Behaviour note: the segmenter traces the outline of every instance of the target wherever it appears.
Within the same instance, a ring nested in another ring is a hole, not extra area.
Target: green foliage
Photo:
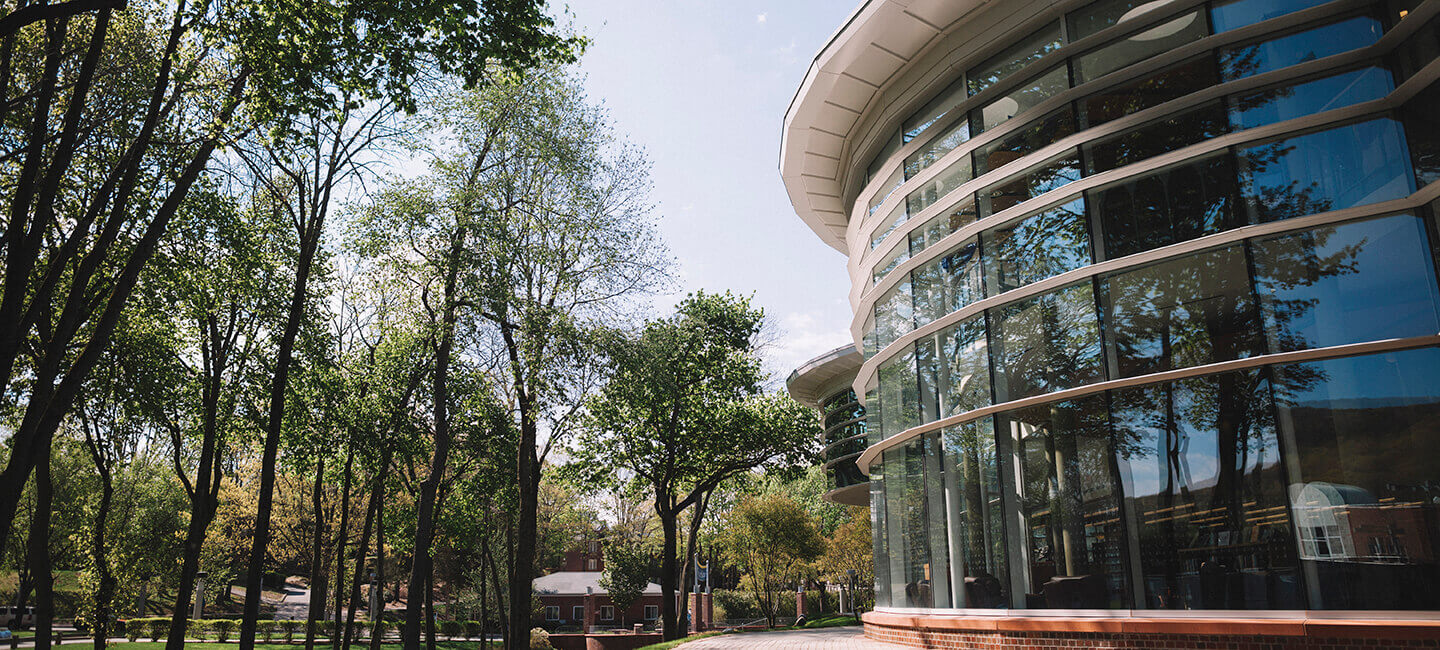
[[[825,546],[809,513],[787,497],[772,494],[749,498],[729,514],[721,540],[721,547],[728,560],[746,571],[745,581],[749,584],[760,610],[773,626],[779,613],[775,606],[783,585],[788,580],[795,577],[792,573],[799,564],[813,560],[821,555]]]
[[[464,621],[464,634],[466,639],[472,639],[482,634],[483,628],[481,622],[472,620]]]
[[[716,618],[722,620],[738,620],[759,618],[760,614],[757,604],[752,595],[736,590],[717,590],[712,591],[712,600]]]
[[[460,621],[450,620],[440,621],[441,633],[448,637],[453,638],[460,636],[464,628]]]
[[[301,621],[290,619],[278,621],[280,628],[284,631],[286,644],[294,641],[295,632],[299,630],[301,625]]]
[[[145,626],[146,634],[152,642],[156,641],[167,634],[169,628],[171,623],[171,619],[167,617],[157,617],[153,618],[136,619],[145,621]]]
[[[124,630],[125,636],[128,641],[132,643],[144,634],[147,628],[146,622],[141,619],[129,619],[125,621]]]
[[[599,580],[599,584],[608,594],[617,612],[623,615],[641,596],[649,583],[650,556],[637,542],[615,539],[607,543],[604,548],[604,559],[605,569]]]
[[[257,631],[266,643],[272,642],[278,630],[278,622],[274,620],[261,620],[257,622]]]
[[[229,619],[221,619],[213,622],[212,628],[217,640],[222,643],[227,642],[236,629],[236,621]]]
[[[529,644],[530,650],[552,650],[554,648],[549,639],[549,633],[543,628],[536,627],[531,629],[530,633]]]

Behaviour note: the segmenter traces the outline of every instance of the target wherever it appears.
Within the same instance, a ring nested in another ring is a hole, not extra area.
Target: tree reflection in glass
[[[986,280],[988,295],[994,296],[1091,263],[1090,242],[1084,215],[1084,200],[1078,199],[1022,219],[1009,225],[985,232],[981,235],[986,263]]]
[[[1119,477],[1110,440],[1108,416],[1103,395],[1009,411],[996,418],[1000,429],[1020,461],[1020,510],[1028,559],[1025,606],[1039,608],[1091,609],[1121,608],[1129,605],[1125,537],[1119,509]]]
[[[1243,217],[1234,209],[1235,171],[1227,155],[1215,155],[1087,193],[1092,210],[1103,234],[1103,246],[1099,247],[1100,258],[1113,259],[1231,229],[1243,224]]]
[[[1099,381],[1104,377],[1099,327],[1092,284],[1088,281],[991,310],[988,314],[992,336],[996,402],[1004,402]]]
[[[1415,179],[1410,170],[1408,152],[1400,123],[1392,119],[1381,118],[1302,135],[1241,150],[1241,185],[1254,221],[1260,223],[1275,221],[1406,197],[1414,191]]]
[[[1129,377],[1257,355],[1263,352],[1258,310],[1253,299],[1244,251],[1240,243],[1234,245],[1115,274],[1101,279],[1100,288],[1105,324],[1106,354],[1112,378]]]
[[[1006,608],[1010,601],[1007,552],[993,421],[989,417],[945,429],[941,434],[944,450],[944,473],[951,537],[952,579],[956,607],[987,608]]]
[[[1287,508],[1285,484],[1267,380],[1263,371],[1252,370],[1191,379],[1162,385],[1113,391],[1110,397],[1116,444],[1138,555],[1147,607],[1162,609],[1296,609],[1303,604]]]

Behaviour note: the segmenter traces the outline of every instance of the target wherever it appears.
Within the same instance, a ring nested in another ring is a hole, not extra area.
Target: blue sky
[[[768,0],[575,0],[568,5],[577,29],[594,40],[580,65],[591,101],[604,102],[619,130],[647,150],[653,164],[652,178],[661,232],[675,258],[679,294],[657,301],[657,310],[666,310],[687,291],[727,289],[753,295],[781,334],[769,355],[768,369],[782,377],[801,362],[850,340],[845,256],[823,244],[795,215],[777,172],[782,117],[814,54],[855,8],[857,0]]]

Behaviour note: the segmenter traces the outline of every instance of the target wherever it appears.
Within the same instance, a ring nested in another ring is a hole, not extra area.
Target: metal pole
[[[204,605],[205,591],[205,584],[207,576],[207,572],[201,571],[196,574],[194,602],[191,619],[202,619]]]

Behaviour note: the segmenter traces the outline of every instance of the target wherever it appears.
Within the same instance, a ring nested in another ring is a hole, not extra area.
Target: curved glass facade
[[[1440,281],[1436,280],[1440,151],[1440,1],[1235,0],[1209,3],[1102,0],[1013,32],[1017,37],[971,56],[960,79],[943,79],[871,164],[855,212],[864,364],[865,408],[843,394],[826,411],[827,461],[869,462],[878,605],[889,608],[1440,610]],[[857,428],[849,412],[868,412],[870,425]]]
[[[868,446],[865,415],[865,407],[861,405],[854,391],[848,388],[838,393],[827,397],[822,402],[820,408],[823,420],[825,446],[821,452],[832,489],[839,489],[868,482],[869,478],[856,466],[856,458]]]

